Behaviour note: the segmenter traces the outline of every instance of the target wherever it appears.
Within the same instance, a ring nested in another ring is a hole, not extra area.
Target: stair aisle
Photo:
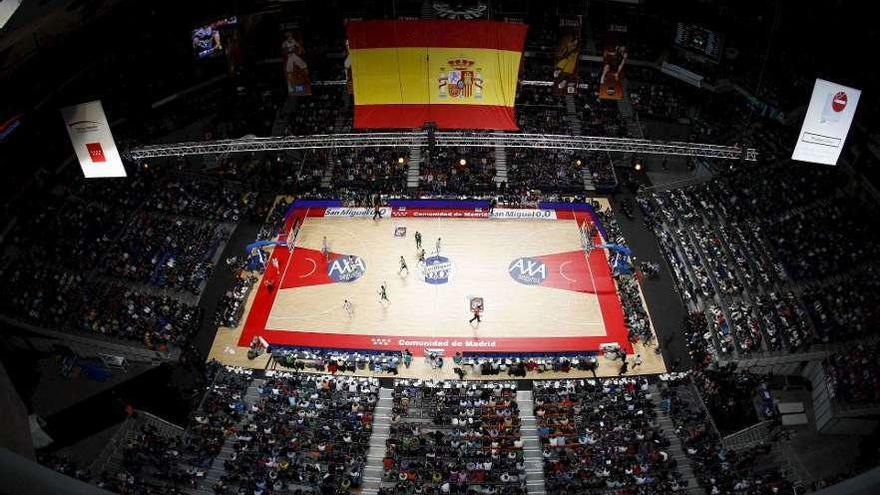
[[[420,167],[422,159],[421,154],[421,146],[412,146],[410,149],[410,154],[407,173],[407,189],[416,189],[419,187]]]
[[[516,395],[522,424],[521,431],[523,446],[527,485],[527,493],[534,495],[541,495],[546,494],[543,467],[542,450],[536,427],[536,419],[534,415],[534,404],[532,392],[519,390]]]
[[[506,159],[506,148],[502,146],[495,147],[495,162],[496,174],[494,180],[496,187],[500,187],[500,183],[508,183],[508,173]]]
[[[433,2],[429,0],[423,0],[421,7],[421,20],[433,20],[435,17],[433,6]]]
[[[363,495],[372,495],[377,494],[382,482],[383,469],[383,461],[386,449],[386,440],[389,435],[391,422],[392,398],[392,390],[387,388],[380,388],[379,399],[375,411],[373,422],[373,430],[370,440],[361,493]]]
[[[670,442],[668,449],[669,456],[677,462],[677,470],[682,476],[682,480],[687,482],[687,488],[681,491],[681,493],[692,494],[704,494],[705,492],[699,483],[693,471],[690,459],[686,454],[682,445],[681,441],[675,432],[675,426],[668,414],[661,407],[661,395],[657,385],[651,385],[651,400],[657,415],[657,423]]]
[[[211,465],[207,470],[198,488],[192,493],[202,495],[214,495],[213,487],[221,478],[225,471],[225,461],[231,457],[234,452],[233,447],[236,440],[234,435],[230,435],[225,441],[218,456],[214,458]],[[264,382],[265,380],[257,379],[252,381],[244,397],[244,401],[247,406],[246,412],[236,426],[240,429],[247,423],[250,417],[250,406],[256,403],[259,399],[259,394],[258,389]]]

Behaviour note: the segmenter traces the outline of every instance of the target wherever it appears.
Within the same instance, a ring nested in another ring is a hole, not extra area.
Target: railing
[[[731,159],[743,159],[753,161],[757,160],[757,151],[753,148],[744,149],[737,146],[726,146],[701,143],[669,142],[641,139],[562,135],[490,132],[486,133],[464,132],[434,132],[433,137],[437,147],[499,147],[622,152]],[[428,134],[426,131],[366,133],[248,138],[200,142],[186,142],[145,146],[125,151],[127,158],[134,160],[156,157],[168,157],[248,152],[293,150],[302,149],[428,146]]]
[[[722,438],[722,446],[732,449],[745,448],[762,443],[770,437],[770,428],[775,422],[771,420],[766,420],[745,428]],[[755,435],[758,437],[753,440],[746,440],[751,435]],[[741,441],[741,439],[748,441]]]

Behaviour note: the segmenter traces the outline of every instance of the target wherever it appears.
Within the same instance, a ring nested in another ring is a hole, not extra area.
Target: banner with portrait
[[[578,16],[574,18],[560,18],[559,23],[559,42],[555,53],[554,70],[553,76],[554,80],[553,93],[558,96],[575,93],[577,88],[579,73],[578,69],[579,65],[580,48],[582,17]]]
[[[300,96],[311,95],[311,84],[302,33],[298,23],[287,23],[281,25],[282,40],[281,45],[282,60],[287,88],[289,95]]]

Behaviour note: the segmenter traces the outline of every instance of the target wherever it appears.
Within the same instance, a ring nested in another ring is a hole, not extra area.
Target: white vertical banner
[[[846,139],[861,94],[860,90],[823,80],[818,78],[815,83],[810,103],[806,113],[800,134],[792,155],[793,160],[832,165],[836,165]]]
[[[126,177],[126,172],[111,133],[110,128],[100,101],[94,101],[63,108],[61,112],[77,157],[86,178]]]

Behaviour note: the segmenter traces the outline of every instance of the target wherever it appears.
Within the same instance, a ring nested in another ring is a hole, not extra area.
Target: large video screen
[[[792,155],[792,159],[801,161],[831,165],[836,165],[853,119],[860,96],[860,90],[823,80],[818,78],[815,83],[812,95],[797,142]]]
[[[675,41],[676,45],[694,52],[706,57],[713,61],[719,61],[721,57],[724,41],[724,36],[720,33],[705,28],[697,25],[679,22],[677,26]]]
[[[231,29],[239,23],[237,17],[233,16],[217,20],[207,25],[197,28],[192,31],[192,42],[195,59],[207,59],[221,56],[226,53],[226,43]]]

